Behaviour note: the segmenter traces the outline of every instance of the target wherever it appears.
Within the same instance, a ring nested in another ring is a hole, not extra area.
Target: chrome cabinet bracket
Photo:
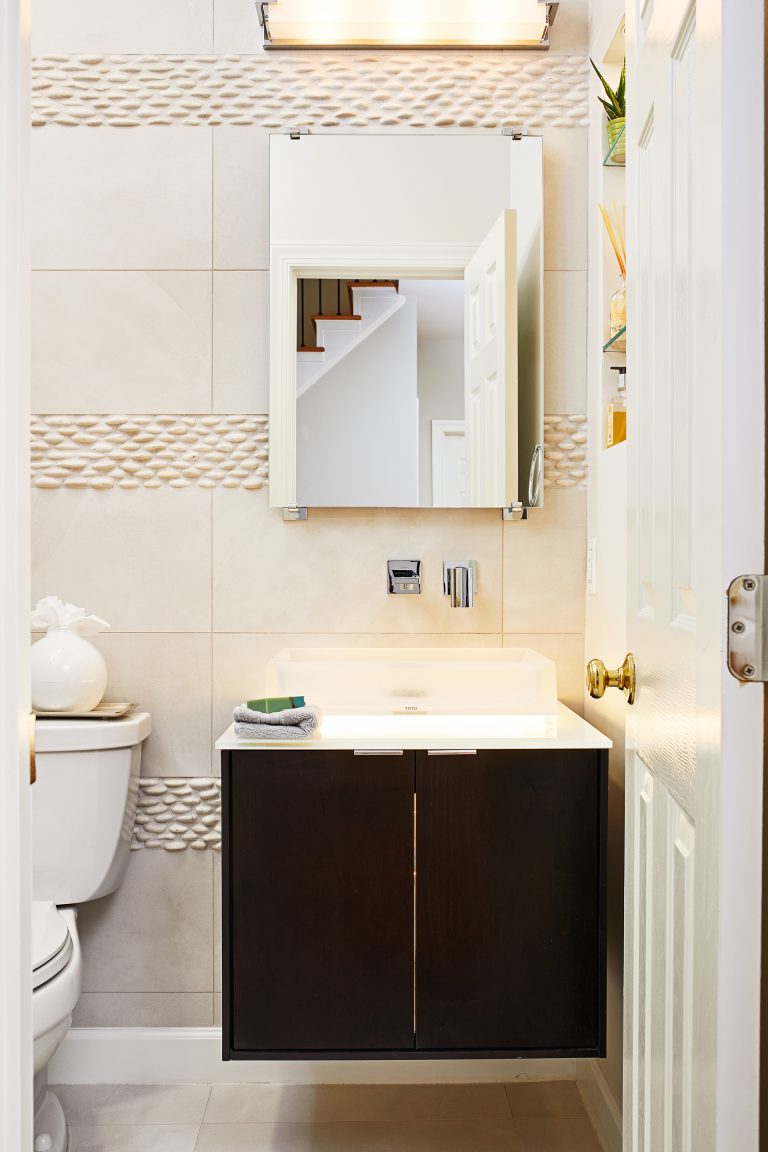
[[[294,521],[307,520],[308,516],[308,511],[307,507],[291,506],[283,507],[283,521]]]
[[[289,136],[291,140],[299,140],[303,136],[309,135],[309,128],[305,126],[285,126],[282,130],[283,134]]]
[[[528,519],[528,509],[523,506],[522,502],[516,502],[507,507],[502,508],[502,517],[504,521],[519,521]]]
[[[733,676],[743,682],[768,682],[768,632],[765,612],[768,605],[768,575],[748,574],[734,578],[728,589],[728,668]]]
[[[528,126],[520,125],[501,126],[501,136],[510,136],[513,140],[518,141],[529,134]]]

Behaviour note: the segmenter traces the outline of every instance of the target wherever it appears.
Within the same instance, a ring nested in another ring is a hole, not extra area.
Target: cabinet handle
[[[437,749],[435,750],[428,750],[428,756],[472,756],[477,754],[477,749]]]
[[[354,756],[403,756],[405,751],[401,750],[372,749],[354,749]]]

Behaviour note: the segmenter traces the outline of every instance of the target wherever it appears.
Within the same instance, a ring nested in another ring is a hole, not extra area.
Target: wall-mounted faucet
[[[451,606],[457,608],[468,608],[473,606],[475,594],[477,590],[477,577],[475,561],[471,560],[461,561],[443,561],[443,592],[451,597]]]

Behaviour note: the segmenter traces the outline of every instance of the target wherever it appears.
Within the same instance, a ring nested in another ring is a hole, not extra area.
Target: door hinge
[[[509,126],[502,126],[501,131],[502,136],[508,136],[515,140],[520,140],[529,134],[529,130],[527,126],[517,125],[511,125]]]
[[[282,128],[283,134],[288,135],[293,140],[300,140],[301,137],[309,134],[309,128],[304,126],[287,126]]]
[[[768,637],[766,629],[766,607],[768,603],[768,576],[759,574],[748,574],[734,578],[727,591],[728,605],[727,621],[728,633],[728,668],[733,676],[743,682],[768,682]]]

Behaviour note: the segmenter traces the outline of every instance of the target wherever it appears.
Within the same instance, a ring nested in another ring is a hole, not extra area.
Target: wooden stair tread
[[[298,352],[321,353],[325,353],[325,348],[317,346],[299,346],[297,350]]]
[[[317,314],[310,317],[313,322],[330,320],[351,321],[359,321],[362,319],[361,315],[329,314]]]

